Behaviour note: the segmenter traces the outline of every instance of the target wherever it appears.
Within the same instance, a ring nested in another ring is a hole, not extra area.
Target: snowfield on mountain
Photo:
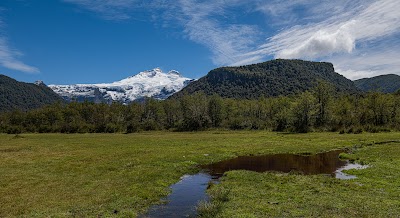
[[[149,97],[161,100],[165,99],[177,92],[194,80],[182,76],[178,71],[173,70],[165,73],[159,68],[155,68],[155,69],[142,72],[138,74],[116,82],[111,83],[89,84],[61,85],[49,85],[50,88],[65,99],[69,101],[92,101],[98,103],[102,102],[107,103],[111,103],[115,101],[127,104],[134,101],[139,101],[145,97]]]

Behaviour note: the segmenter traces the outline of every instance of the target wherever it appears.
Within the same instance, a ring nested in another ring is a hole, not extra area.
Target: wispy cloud
[[[77,4],[89,10],[99,13],[106,19],[128,19],[134,16],[132,10],[136,8],[140,8],[154,12],[153,16],[167,28],[178,26],[184,30],[182,36],[207,47],[212,52],[212,59],[215,65],[240,65],[258,62],[273,58],[295,58],[313,60],[331,61],[340,72],[351,78],[357,78],[362,75],[371,75],[394,72],[398,61],[388,55],[398,55],[400,49],[386,46],[390,40],[393,45],[400,44],[400,40],[394,36],[400,32],[400,2],[396,0],[339,0],[335,1],[307,0],[288,1],[284,0],[251,0],[247,1],[235,0],[178,0],[174,1],[162,0],[64,0],[64,1]],[[382,46],[375,46],[378,40]],[[255,23],[254,17],[258,19]]]
[[[397,0],[382,0],[372,3],[367,7],[360,11],[360,7],[351,8],[336,15],[320,21],[306,25],[297,25],[277,34],[269,39],[267,43],[261,46],[261,48],[258,52],[264,54],[270,54],[282,58],[320,58],[334,53],[343,52],[352,52],[355,47],[357,41],[359,42],[371,40],[389,35],[399,31],[400,23],[400,13],[398,9],[400,5]],[[321,8],[327,8],[323,4]]]
[[[212,53],[212,60],[217,65],[228,65],[234,63],[239,62],[243,59],[242,54],[249,52],[256,45],[255,40],[261,36],[257,26],[238,22],[235,23],[223,22],[234,18],[234,14],[228,13],[228,10],[240,6],[245,6],[247,2],[236,0],[207,0],[203,1],[195,0],[178,0],[174,1],[158,0],[147,1],[139,0],[62,0],[65,2],[76,4],[84,8],[97,13],[104,18],[110,20],[114,20],[131,19],[135,9],[140,8],[153,12],[153,18],[160,19],[164,27],[169,27],[178,25],[183,29],[184,37],[209,48]],[[155,21],[160,23],[160,20]]]
[[[242,54],[250,50],[255,44],[256,39],[261,36],[257,26],[237,23],[233,24],[220,22],[225,18],[232,15],[226,13],[229,7],[246,4],[241,1],[232,0],[230,1],[203,1],[201,2],[193,0],[180,0],[180,9],[182,12],[182,16],[180,17],[180,21],[184,27],[186,33],[190,39],[206,46],[212,51],[214,63],[218,65],[225,65],[239,62],[243,59]]]
[[[108,20],[122,20],[129,19],[131,18],[130,11],[132,9],[138,6],[137,3],[139,2],[136,0],[62,0],[65,2],[76,4],[89,10],[98,13],[104,18]]]
[[[400,29],[400,13],[398,9],[400,5],[397,0],[381,0],[372,4],[364,10],[358,13],[351,10],[349,12],[354,16],[349,16],[349,13],[344,13],[341,18],[337,17],[303,27],[294,27],[273,37],[268,44],[265,45],[265,51],[274,53],[276,57],[287,58],[320,58],[335,53],[342,52],[351,53],[358,42],[375,39],[392,34]]]
[[[9,43],[5,35],[4,24],[5,26],[4,21],[3,21],[0,16],[0,65],[6,68],[27,73],[38,73],[40,72],[38,68],[28,65],[19,60],[18,57],[22,56],[22,53],[10,47]],[[0,11],[1,13],[1,9],[0,7]]]
[[[348,54],[338,55],[332,56],[326,60],[335,63],[336,71],[349,78],[350,79],[358,79],[366,77],[370,77],[385,74],[400,74],[400,63],[399,59],[400,55],[400,46],[399,41],[394,38],[400,38],[400,34],[396,34],[392,40],[385,39],[377,41],[372,46],[362,47],[362,46],[354,52]]]
[[[317,0],[297,0],[293,1],[281,0],[271,0],[267,2],[263,1],[258,1],[256,11],[259,11],[265,14],[268,18],[273,20],[272,25],[283,25],[287,26],[305,24],[313,22],[319,22],[319,21],[345,14],[350,7],[354,11],[363,8],[365,4],[369,4],[371,2],[376,0],[351,0],[353,1],[345,0],[325,1]]]
[[[272,56],[276,58],[293,58],[330,61],[334,64],[337,71],[352,79],[388,73],[400,73],[398,56],[400,53],[400,46],[394,46],[400,44],[400,39],[398,36],[400,32],[400,2],[396,0],[364,1],[350,1],[340,0],[345,7],[332,7],[332,1],[323,1],[318,3],[312,0],[307,1],[295,1],[299,4],[304,4],[308,6],[308,13],[305,14],[302,21],[298,21],[291,25],[286,25],[286,29],[271,37],[257,49],[246,54],[248,59],[243,60],[243,63],[252,63],[254,57],[264,57]],[[275,5],[269,5],[267,9],[263,9],[265,13],[270,13],[270,16],[283,17],[280,15],[294,9],[294,1],[290,3],[284,3],[284,7],[274,12]],[[379,42],[380,46],[375,46]]]

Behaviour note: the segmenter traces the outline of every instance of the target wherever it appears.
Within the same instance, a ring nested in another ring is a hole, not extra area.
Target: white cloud
[[[336,55],[352,54],[360,43],[364,43],[390,36],[399,31],[400,23],[400,3],[396,0],[382,0],[378,1],[368,0],[345,0],[331,1],[309,0],[288,1],[276,0],[267,2],[256,0],[243,2],[237,1],[207,1],[181,0],[179,5],[182,11],[185,22],[185,29],[190,39],[205,45],[210,48],[214,55],[213,60],[216,65],[239,65],[259,62],[272,56],[278,58],[296,58],[314,60],[328,59]],[[231,7],[243,6],[245,4],[250,5],[257,8],[252,11],[262,11],[270,20],[272,16],[275,22],[285,26],[282,31],[267,39],[267,43],[259,45],[259,34],[263,31],[261,26],[250,25],[245,23],[240,25],[231,24],[232,20],[228,14]],[[348,55],[348,61],[357,56]],[[228,19],[220,19],[216,14],[223,16]],[[297,12],[298,7],[302,8],[301,12]],[[372,69],[370,63],[368,65],[368,69]],[[381,50],[377,53],[385,51]]]
[[[343,75],[352,80],[358,79],[366,77],[371,77],[386,74],[400,74],[400,46],[397,40],[384,40],[380,42],[375,46],[365,48],[361,48],[356,52],[350,54],[342,55],[337,55],[332,57],[326,60],[334,63],[337,72]]]
[[[354,22],[351,21],[344,24],[335,31],[331,32],[327,30],[319,30],[315,33],[309,38],[303,42],[292,48],[287,48],[277,52],[275,56],[279,58],[287,58],[291,59],[298,58],[304,58],[311,59],[318,58],[322,56],[326,56],[333,53],[344,52],[351,53],[355,47],[355,39],[351,33],[351,29],[355,28]]]
[[[0,16],[0,65],[6,68],[27,73],[38,73],[40,72],[38,68],[31,66],[28,65],[19,60],[18,59],[19,56],[22,56],[22,53],[16,50],[11,48],[5,36],[4,25],[5,27],[4,21],[3,21]],[[3,10],[0,6],[0,12],[4,11]]]
[[[114,1],[108,0],[63,0],[66,2],[72,3],[94,12],[99,13],[104,19],[119,20],[132,18],[133,10],[137,8],[146,9],[154,13],[153,18],[162,19],[163,27],[173,27],[178,24],[183,30],[182,38],[187,38],[195,42],[203,45],[210,49],[212,53],[212,60],[217,65],[230,65],[244,60],[243,55],[252,50],[255,46],[255,39],[260,37],[258,27],[237,22],[236,23],[224,22],[236,16],[226,12],[231,8],[239,6],[245,7],[248,3],[240,0],[207,0],[203,1],[193,0],[179,0],[175,1],[155,0],[150,1],[136,0],[118,0]]]
[[[39,73],[39,69],[35,67],[30,66],[17,59],[18,58],[16,57],[21,55],[21,53],[15,50],[12,50],[9,46],[7,41],[4,37],[0,37],[0,65],[1,65],[6,68],[10,69],[27,73]]]
[[[371,40],[389,35],[399,31],[400,23],[400,3],[396,0],[382,0],[371,4],[363,10],[359,12],[359,8],[348,9],[348,11],[328,19],[316,23],[312,23],[304,26],[295,26],[274,36],[265,44],[261,48],[258,53],[273,55],[280,58],[320,58],[331,54],[343,52],[351,53],[357,42]]]
[[[153,17],[165,28],[175,28],[180,27],[184,30],[182,36],[207,47],[212,53],[212,60],[217,65],[242,65],[263,61],[272,57],[279,58],[294,58],[314,60],[332,61],[338,71],[351,78],[357,78],[363,75],[372,75],[395,72],[398,60],[388,56],[389,47],[382,46],[372,47],[376,41],[381,41],[382,45],[388,44],[384,40],[393,40],[392,44],[400,44],[400,39],[393,39],[395,34],[400,33],[400,0],[297,0],[293,1],[281,0],[251,0],[247,1],[235,0],[178,0],[174,1],[162,0],[64,0],[64,1],[77,4],[89,10],[99,13],[106,19],[125,19],[132,18],[132,10],[140,7],[153,12]],[[259,21],[254,22],[255,15],[264,21],[264,26]],[[398,48],[391,51],[394,56],[400,53]],[[250,13],[250,19],[241,19]],[[262,41],[261,35],[268,39]]]
[[[310,12],[305,14],[303,21],[296,22],[287,28],[275,35],[267,39],[267,42],[247,54],[248,58],[242,62],[251,63],[253,57],[264,57],[273,56],[277,58],[294,58],[316,60],[331,61],[334,65],[337,71],[349,78],[354,79],[360,78],[366,76],[374,76],[387,73],[395,73],[400,74],[399,68],[400,62],[398,58],[400,54],[400,47],[395,45],[400,44],[400,37],[398,36],[400,32],[400,2],[396,0],[364,1],[353,1],[358,4],[348,3],[352,1],[340,0],[343,4],[333,1],[339,5],[346,5],[346,7],[339,7],[329,12],[329,8],[332,8],[332,1],[323,1],[318,3],[313,0],[305,1],[301,0],[295,2],[285,3],[283,9],[273,12],[275,5],[263,11],[281,18],[283,13],[287,13],[293,9],[295,3],[310,6],[309,2],[315,4],[307,9]],[[375,45],[377,41],[381,44],[378,46]]]

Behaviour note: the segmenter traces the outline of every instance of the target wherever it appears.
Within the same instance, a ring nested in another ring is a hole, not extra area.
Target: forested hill
[[[393,93],[400,89],[400,76],[398,75],[393,74],[389,74],[387,75],[383,75],[370,78],[366,78],[357,80],[354,81],[355,85],[360,89],[364,91],[379,91],[385,93]]]
[[[0,112],[9,111],[16,109],[23,110],[27,110],[36,108],[59,101],[63,101],[60,97],[44,84],[38,84],[19,82],[9,77],[0,74]]]
[[[176,93],[173,97],[179,97],[185,94],[190,94],[201,91],[208,95],[217,94],[225,98],[230,98],[253,99],[263,96],[267,97],[271,96],[288,95],[303,92],[316,86],[319,80],[327,82],[333,85],[338,92],[345,92],[354,93],[358,90],[352,81],[335,72],[332,64],[323,62],[314,62],[299,60],[290,60],[278,59],[256,64],[237,67],[224,67],[215,69],[211,71],[204,77],[190,84],[180,92]]]

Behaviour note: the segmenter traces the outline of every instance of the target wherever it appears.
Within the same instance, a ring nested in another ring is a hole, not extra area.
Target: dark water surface
[[[246,170],[258,172],[274,171],[287,173],[292,172],[298,172],[306,175],[323,174],[329,174],[334,175],[336,170],[348,164],[348,162],[339,159],[339,154],[343,152],[342,149],[328,152],[311,155],[285,154],[280,154],[257,156],[243,156],[208,165],[201,166],[201,168],[207,171],[213,176],[221,177],[226,172],[232,170]]]
[[[163,205],[156,205],[151,208],[147,214],[141,217],[196,217],[196,207],[200,201],[207,201],[208,197],[206,191],[209,182],[217,182],[220,177],[226,172],[232,170],[246,170],[260,172],[272,171],[288,173],[289,172],[297,172],[307,175],[322,174],[326,174],[339,179],[353,179],[357,177],[341,172],[344,170],[355,169],[362,169],[367,167],[357,164],[352,164],[347,161],[340,160],[339,155],[344,150],[337,150],[313,155],[280,154],[257,156],[243,156],[228,160],[212,164],[200,166],[202,170],[199,174],[183,176],[179,182],[171,186],[172,193],[166,198],[167,204]]]

